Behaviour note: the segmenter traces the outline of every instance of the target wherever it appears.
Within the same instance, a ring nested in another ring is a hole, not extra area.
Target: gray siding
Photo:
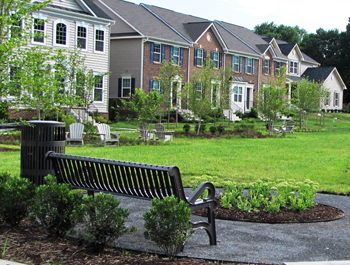
[[[122,77],[128,77],[135,78],[135,87],[140,89],[141,85],[140,81],[141,79],[141,57],[142,38],[137,39],[117,40],[111,40],[110,55],[111,58],[110,63],[110,88],[109,98],[118,98],[118,79]]]

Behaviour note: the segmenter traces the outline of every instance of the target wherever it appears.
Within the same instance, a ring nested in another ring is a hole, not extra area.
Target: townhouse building
[[[81,50],[81,56],[85,56],[85,65],[88,70],[92,69],[95,75],[109,73],[110,43],[110,28],[114,21],[97,6],[89,0],[54,0],[46,7],[39,11],[31,14],[34,19],[32,27],[33,36],[27,47],[40,46],[44,48],[65,49],[69,50],[77,48]],[[106,74],[100,82],[96,83],[92,94],[92,104],[89,106],[92,110],[97,111],[108,117],[109,78]],[[35,116],[35,114],[27,110],[25,118],[33,118],[29,115]],[[23,117],[23,113],[12,112],[12,118],[21,115]],[[9,95],[7,99],[11,99]]]
[[[179,97],[183,84],[191,80],[194,69],[200,69],[203,65],[208,54],[214,62],[217,68],[232,68],[232,91],[228,110],[224,110],[228,116],[236,111],[249,112],[254,103],[254,96],[258,89],[275,77],[282,67],[285,66],[290,77],[290,94],[294,83],[301,79],[309,68],[319,68],[319,64],[309,57],[301,52],[297,45],[262,37],[243,27],[216,20],[212,21],[202,18],[184,14],[159,7],[143,4],[139,5],[121,0],[90,0],[94,3],[116,22],[111,28],[110,78],[111,82],[109,96],[110,100],[126,98],[133,94],[136,88],[140,88],[148,92],[154,90],[160,90],[160,85],[157,79],[163,61],[171,59],[181,66],[181,74],[185,77],[181,82],[177,77],[173,77],[172,103],[174,107],[186,108]],[[335,68],[334,76],[339,88],[338,100],[340,109],[340,93],[345,87]]]

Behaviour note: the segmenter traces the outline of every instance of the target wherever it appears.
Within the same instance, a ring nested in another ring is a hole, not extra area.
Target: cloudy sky
[[[317,29],[322,28],[325,30],[336,29],[340,31],[345,31],[350,15],[350,0],[288,0],[290,1],[282,0],[185,0],[145,0],[141,1],[133,0],[127,0],[136,4],[143,3],[153,5],[169,9],[186,14],[188,14],[212,20],[216,19],[239,25],[252,30],[256,25],[266,22],[273,22],[278,25],[282,24],[288,26],[298,26],[304,29],[309,33],[315,33]]]

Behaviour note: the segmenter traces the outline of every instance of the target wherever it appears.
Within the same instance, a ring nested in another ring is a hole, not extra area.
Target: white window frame
[[[101,76],[101,81],[102,87],[100,88],[101,87],[96,87],[96,83],[94,84],[93,95],[93,102],[103,102],[104,100],[104,84],[105,80],[104,77],[106,76]],[[101,90],[101,100],[95,100],[95,91],[98,90],[96,89]],[[96,73],[95,76],[97,76],[100,74]]]
[[[275,61],[275,73],[279,74],[281,71],[281,64],[283,63]]]
[[[47,25],[46,21],[48,17],[40,13],[33,13],[32,15],[33,19],[38,19],[43,21],[44,30],[43,33],[43,42],[41,42],[35,41],[34,36],[35,35],[34,22],[32,25],[32,35],[31,42],[32,44],[41,45],[46,45],[46,41]]]
[[[234,98],[234,102],[239,102],[241,103],[243,99],[243,87],[239,86],[235,86],[234,89],[234,94],[233,92]]]
[[[289,73],[292,74],[296,75],[298,74],[298,70],[299,64],[297,61],[290,61],[289,66]]]
[[[95,24],[94,29],[94,53],[96,53],[105,54],[106,50],[106,42],[107,34],[106,34],[107,32],[106,27],[100,26],[96,26]],[[101,41],[102,40],[97,40],[96,37],[97,30],[99,31],[103,31],[103,51],[96,50],[96,43],[97,41]]]
[[[131,92],[132,81],[131,77],[124,77],[122,78],[121,91],[121,97],[124,98],[130,98]],[[129,86],[124,86],[124,80],[129,80]],[[129,92],[128,94],[124,96],[124,90],[127,90],[128,88]]]
[[[268,75],[270,71],[269,72],[270,64],[270,59],[265,59],[264,62],[263,70],[265,75]]]
[[[161,83],[159,79],[154,79],[153,82],[153,91],[158,91],[160,95],[161,93]]]
[[[173,50],[173,55],[171,59],[174,64],[179,65],[180,63],[180,47],[175,47],[174,45]]]
[[[153,46],[153,62],[160,63],[161,63],[162,51],[162,47],[161,43],[154,43]],[[156,60],[156,56],[158,56],[158,60]],[[158,49],[159,46],[159,51]]]
[[[55,20],[53,23],[53,46],[64,47],[69,47],[69,40],[70,32],[69,23],[67,21],[60,19],[59,20]],[[57,43],[57,24],[64,24],[66,27],[66,44],[63,44]]]
[[[235,72],[239,72],[240,68],[240,60],[239,56],[235,55],[233,55],[232,60],[232,71]],[[235,61],[236,59],[237,61],[237,62]],[[235,69],[236,68],[238,69]]]
[[[199,48],[195,51],[197,51],[196,58],[196,66],[198,66],[202,67],[203,65],[204,50],[201,48]],[[201,63],[199,65],[198,62],[199,58]],[[199,52],[201,53],[201,56],[198,56]]]
[[[201,100],[203,95],[202,96],[203,90],[203,83],[201,82],[196,82],[195,87],[197,100]]]
[[[219,52],[215,51],[214,53],[213,51],[213,57],[212,59],[215,64],[215,68],[218,69],[219,69]]]
[[[76,47],[77,47],[82,51],[87,51],[88,49],[88,43],[89,29],[89,25],[84,22],[76,22]],[[79,36],[78,35],[78,31],[79,27],[82,27],[86,29],[85,45],[86,47],[85,49],[81,48],[78,47],[78,38],[83,38]]]
[[[326,94],[325,101],[325,105],[328,106],[329,106],[330,100],[330,92],[327,92]]]
[[[253,72],[253,59],[248,57],[247,58],[246,63],[248,64],[245,66],[247,70],[246,73],[248,74],[252,74]],[[248,70],[250,67],[250,71]],[[251,62],[250,63],[250,64],[247,63]]]
[[[335,92],[335,96],[334,101],[336,107],[339,107],[339,93],[337,92]]]

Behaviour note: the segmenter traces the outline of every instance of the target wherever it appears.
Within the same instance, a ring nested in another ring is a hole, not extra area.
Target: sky
[[[273,22],[277,25],[294,26],[298,25],[300,28],[304,29],[309,33],[316,33],[317,29],[322,28],[325,30],[338,29],[339,32],[346,31],[346,27],[350,16],[350,0],[269,0],[171,0],[146,0],[142,1],[126,0],[137,4],[143,3],[173,10],[182,13],[196,16],[212,20],[220,20],[247,28],[253,30],[255,26],[265,22]]]

